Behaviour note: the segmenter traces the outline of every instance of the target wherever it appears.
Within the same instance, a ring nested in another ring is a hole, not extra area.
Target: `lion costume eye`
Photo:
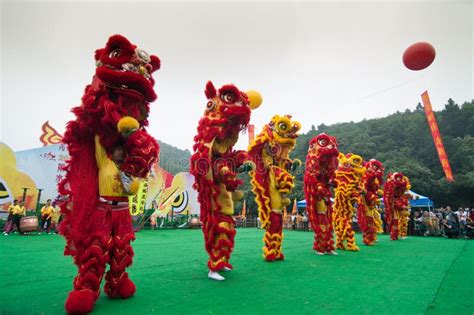
[[[225,102],[230,103],[234,103],[235,99],[235,96],[231,93],[227,93],[223,95],[222,98]]]
[[[321,138],[323,139],[319,139],[318,142],[319,146],[325,147],[326,145],[327,147],[328,141],[326,138]]]
[[[111,53],[110,51],[109,58],[118,58],[121,54],[121,49],[117,49],[113,50]]]
[[[278,128],[284,131],[285,131],[289,128],[288,127],[286,123],[281,122],[281,123],[278,124]]]
[[[209,111],[210,111],[214,110],[216,106],[215,102],[211,101],[209,101],[206,106],[206,110]]]
[[[353,163],[357,165],[361,164],[361,160],[357,158],[355,158],[354,160],[353,158]]]

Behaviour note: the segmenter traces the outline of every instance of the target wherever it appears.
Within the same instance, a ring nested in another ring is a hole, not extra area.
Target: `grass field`
[[[139,232],[134,243],[135,261],[128,273],[137,286],[137,295],[128,300],[110,300],[102,293],[93,312],[97,314],[143,314],[147,313],[182,314],[334,314],[474,314],[474,241],[411,237],[406,240],[394,242],[384,235],[376,246],[368,247],[361,245],[360,235],[356,235],[362,251],[356,253],[339,251],[339,256],[316,256],[312,251],[312,232],[285,231],[284,250],[286,261],[267,263],[261,259],[262,231],[255,229],[238,229],[235,250],[232,256],[234,271],[225,274],[228,280],[221,282],[208,280],[202,234],[199,230],[164,230]],[[62,237],[57,235],[22,236],[12,235],[0,237],[0,314],[64,314],[63,304],[72,284],[76,269],[71,258],[62,256],[64,242]]]

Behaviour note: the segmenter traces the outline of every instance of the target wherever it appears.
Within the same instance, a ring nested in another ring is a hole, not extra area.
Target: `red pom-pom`
[[[403,55],[403,63],[408,69],[416,71],[424,69],[431,65],[435,58],[436,53],[434,48],[431,44],[424,42],[419,42],[412,45],[406,49]]]
[[[95,295],[92,291],[88,289],[76,291],[71,291],[65,304],[65,309],[68,314],[88,314],[93,310],[95,302]]]
[[[126,299],[134,295],[136,290],[136,287],[134,283],[128,278],[126,278],[121,284],[118,291],[119,296],[123,299]]]
[[[104,288],[105,292],[110,298],[117,299],[117,298],[126,299],[131,297],[135,294],[136,288],[135,284],[126,276],[114,287],[112,285],[113,281],[109,282],[107,282],[105,287]]]

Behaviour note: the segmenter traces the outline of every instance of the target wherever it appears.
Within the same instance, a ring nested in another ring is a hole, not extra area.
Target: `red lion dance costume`
[[[307,205],[306,209],[314,234],[314,243],[313,248],[316,254],[321,255],[325,253],[336,255],[333,238],[332,215],[332,203],[330,199],[332,195],[330,187],[334,182],[335,174],[338,164],[338,146],[336,138],[323,133],[310,140],[308,152],[306,159],[306,166],[304,178],[304,188]]]
[[[112,298],[128,298],[134,294],[135,286],[125,270],[132,262],[133,250],[130,244],[135,238],[128,206],[128,195],[135,193],[139,186],[139,179],[146,177],[152,164],[157,161],[159,149],[157,142],[143,129],[148,123],[149,103],[157,99],[153,89],[154,81],[150,74],[160,68],[160,60],[155,56],[150,56],[144,51],[138,48],[121,35],[115,35],[109,38],[105,48],[96,50],[95,57],[97,68],[91,84],[86,87],[81,105],[73,109],[76,119],[68,123],[63,141],[67,146],[70,156],[66,169],[66,177],[58,186],[61,194],[68,197],[60,207],[65,218],[61,224],[60,229],[66,240],[65,255],[71,255],[79,269],[73,283],[74,287],[66,300],[65,308],[68,313],[80,314],[91,312],[100,293],[100,285],[108,262],[110,269],[106,275],[105,293]],[[117,148],[122,152],[120,161],[113,159]]]
[[[400,219],[403,219],[404,214],[409,206],[409,196],[408,191],[411,187],[410,183],[407,177],[400,172],[390,173],[385,184],[383,198],[385,210],[385,219],[390,231],[391,240],[398,240]],[[406,227],[402,227],[404,230],[406,237]]]
[[[358,223],[363,235],[363,240],[366,245],[371,246],[376,242],[379,224],[379,220],[380,216],[376,207],[380,203],[379,198],[382,198],[383,192],[380,188],[383,182],[384,169],[382,163],[374,159],[372,159],[365,164],[365,172],[361,182],[361,197],[358,206]]]
[[[364,173],[363,160],[359,155],[354,155],[350,153],[346,155],[340,153],[338,157],[339,163],[335,179],[336,183],[334,209],[334,224],[336,235],[336,248],[351,251],[359,251],[359,248],[355,242],[354,232],[352,228],[352,218],[355,212],[354,203],[359,202],[359,189],[360,181]],[[347,241],[347,245],[344,245],[344,241]]]
[[[263,131],[256,137],[249,147],[249,153],[256,166],[256,170],[250,173],[255,199],[258,205],[261,225],[266,231],[264,238],[265,247],[263,247],[264,257],[266,261],[284,260],[284,256],[281,250],[283,235],[282,231],[283,223],[282,211],[291,202],[287,196],[292,190],[294,186],[294,177],[288,172],[301,164],[299,160],[294,161],[289,158],[289,154],[296,144],[297,133],[301,127],[300,123],[292,120],[290,115],[282,116],[277,115],[272,118],[271,122],[263,127]]]
[[[250,119],[251,109],[260,105],[261,99],[255,100],[248,97],[255,94],[255,92],[247,94],[239,90],[233,85],[225,85],[217,91],[211,82],[207,82],[205,94],[208,100],[204,116],[200,119],[195,138],[194,153],[191,159],[191,173],[195,178],[194,188],[198,191],[198,200],[201,207],[200,212],[205,242],[205,248],[209,255],[208,265],[209,271],[208,277],[215,280],[225,280],[217,271],[229,271],[233,268],[230,262],[230,256],[234,246],[234,237],[236,233],[232,216],[234,212],[233,201],[242,197],[242,193],[236,190],[243,182],[236,177],[238,172],[245,172],[254,167],[245,151],[235,151],[233,147],[238,139],[239,133],[247,128]]]

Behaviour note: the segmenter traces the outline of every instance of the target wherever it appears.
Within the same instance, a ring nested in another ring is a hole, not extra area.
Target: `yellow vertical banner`
[[[145,209],[146,195],[147,195],[148,187],[148,179],[146,180],[141,181],[137,194],[129,197],[129,207],[131,215],[136,215],[143,214]]]

